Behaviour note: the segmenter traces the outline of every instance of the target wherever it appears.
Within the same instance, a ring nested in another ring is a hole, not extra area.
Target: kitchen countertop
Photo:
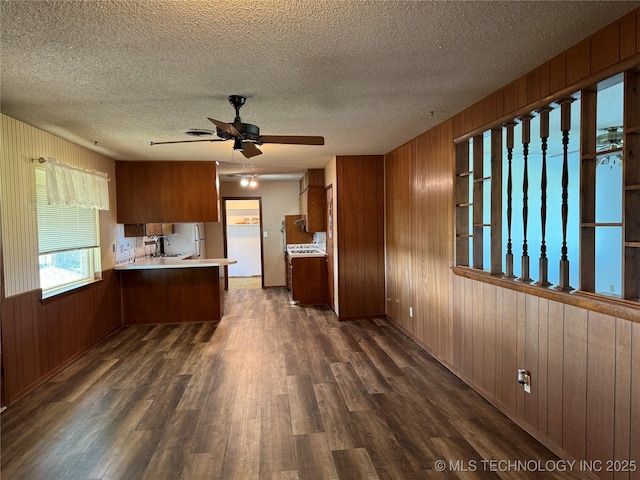
[[[165,269],[188,268],[197,268],[216,267],[229,265],[237,263],[237,260],[224,258],[212,259],[181,259],[178,257],[149,257],[138,259],[133,263],[120,264],[115,266],[113,270],[120,271],[150,269]]]

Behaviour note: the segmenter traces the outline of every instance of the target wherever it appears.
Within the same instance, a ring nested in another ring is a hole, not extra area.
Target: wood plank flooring
[[[228,290],[247,289],[257,289],[262,288],[262,276],[251,276],[247,277],[228,277]]]
[[[385,320],[339,323],[327,308],[302,308],[291,304],[286,289],[228,291],[226,314],[220,323],[126,326],[46,383],[1,414],[1,478],[6,479],[154,479],[374,479],[541,478],[541,473],[484,468],[480,460],[555,460],[555,456],[512,423]],[[571,473],[545,473],[543,478],[572,478]],[[436,470],[437,460],[447,461],[444,473]]]

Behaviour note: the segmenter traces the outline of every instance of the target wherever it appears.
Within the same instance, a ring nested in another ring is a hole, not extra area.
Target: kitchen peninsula
[[[119,273],[122,295],[122,312],[124,325],[215,321],[220,320],[224,313],[224,271],[222,267],[238,262],[232,259],[182,259],[178,257],[151,257],[136,260],[136,262],[117,265],[113,268]]]

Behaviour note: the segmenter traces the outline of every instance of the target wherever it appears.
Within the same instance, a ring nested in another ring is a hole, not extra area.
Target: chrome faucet
[[[155,244],[155,256],[157,257],[164,253],[163,250],[164,250],[163,245],[160,241],[164,238],[166,241],[167,245],[171,245],[170,244],[169,238],[164,235],[158,235],[160,236],[156,236],[154,240]]]

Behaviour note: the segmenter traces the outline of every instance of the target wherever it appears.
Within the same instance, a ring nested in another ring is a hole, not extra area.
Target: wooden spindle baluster
[[[569,179],[568,164],[568,155],[569,133],[571,126],[571,103],[576,100],[571,97],[556,102],[561,106],[561,129],[563,137],[562,141],[563,145],[562,193],[562,204],[561,208],[562,216],[562,233],[563,237],[561,251],[559,278],[559,284],[554,288],[567,292],[575,289],[569,285],[569,268],[568,251],[566,239],[567,235],[568,209],[568,183]]]
[[[536,111],[540,114],[540,131],[542,158],[541,185],[541,225],[542,235],[540,251],[539,266],[539,281],[535,284],[542,287],[549,287],[551,284],[548,280],[548,259],[546,255],[546,227],[547,205],[547,157],[546,159],[548,136],[549,138],[549,114],[552,109],[551,107],[544,107]]]
[[[511,234],[512,218],[512,165],[514,142],[514,129],[517,123],[513,122],[510,122],[505,125],[506,129],[506,141],[508,165],[507,186],[507,218],[508,234],[506,258],[506,272],[504,276],[506,278],[516,278],[513,272],[513,259]]]
[[[529,276],[529,262],[527,236],[528,216],[528,152],[530,140],[530,122],[533,116],[529,114],[520,117],[522,138],[524,167],[523,170],[523,207],[522,211],[523,219],[523,243],[521,261],[521,277],[517,280],[527,283],[533,281]]]

